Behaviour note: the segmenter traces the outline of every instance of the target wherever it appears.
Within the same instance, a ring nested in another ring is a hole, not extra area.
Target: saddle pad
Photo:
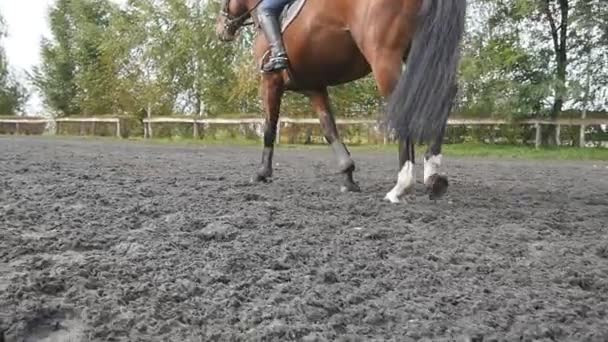
[[[285,7],[280,16],[280,19],[282,27],[282,32],[284,32],[287,28],[295,19],[299,14],[301,10],[306,2],[306,0],[295,0]]]

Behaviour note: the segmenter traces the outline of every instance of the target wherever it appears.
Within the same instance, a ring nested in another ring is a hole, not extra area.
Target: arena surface
[[[126,142],[73,139],[0,137],[0,326],[6,341],[443,341],[608,341],[608,162],[539,162],[444,158],[451,185],[447,197],[435,204],[426,197],[420,184],[409,204],[391,205],[381,200],[396,180],[396,153],[353,152],[359,169],[356,176],[364,191],[359,194],[341,194],[330,150],[279,149],[276,154],[275,180],[269,184],[248,183],[260,159],[260,148],[163,146]]]

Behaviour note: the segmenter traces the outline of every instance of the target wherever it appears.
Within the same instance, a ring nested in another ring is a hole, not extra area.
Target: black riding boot
[[[264,33],[270,44],[271,54],[269,61],[262,67],[262,71],[267,72],[279,71],[288,67],[288,60],[286,51],[283,43],[280,24],[278,18],[268,13],[260,13],[259,18],[260,25]]]

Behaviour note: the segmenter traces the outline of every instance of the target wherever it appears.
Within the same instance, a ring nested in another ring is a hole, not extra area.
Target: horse
[[[446,193],[448,186],[447,177],[439,174],[442,161],[442,145],[448,117],[454,105],[457,91],[457,71],[460,58],[460,45],[464,32],[467,2],[463,0],[307,0],[296,19],[284,30],[283,38],[289,59],[289,69],[271,73],[261,73],[260,91],[265,111],[264,142],[261,164],[255,176],[256,181],[267,181],[273,174],[272,164],[277,127],[282,97],[286,91],[298,92],[307,96],[319,118],[326,140],[332,147],[343,182],[340,188],[342,192],[362,190],[354,178],[355,164],[348,149],[339,136],[327,89],[334,86],[358,80],[372,73],[380,95],[384,100],[385,115],[381,122],[397,137],[399,168],[396,185],[383,198],[393,203],[399,203],[404,195],[415,187],[415,143],[423,143],[428,145],[424,158],[423,182],[431,198],[438,199]],[[233,41],[250,19],[257,25],[256,10],[262,0],[222,0],[216,23],[216,32],[219,39],[225,42]],[[254,57],[261,65],[268,54],[269,45],[263,34],[258,31],[253,46]]]

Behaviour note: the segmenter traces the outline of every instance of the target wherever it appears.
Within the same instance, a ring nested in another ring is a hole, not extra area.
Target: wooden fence
[[[459,118],[448,120],[448,126],[488,126],[511,125],[526,125],[535,127],[535,145],[538,149],[542,143],[542,126],[549,125],[555,125],[556,142],[561,145],[560,136],[562,126],[580,126],[580,146],[585,147],[585,131],[587,126],[598,125],[608,125],[608,118],[604,119],[596,119],[592,118],[580,119],[560,119],[555,121],[530,119],[532,120],[512,121],[497,119],[466,119]],[[192,133],[194,138],[200,137],[200,126],[215,125],[213,124],[234,125],[253,124],[260,125],[264,125],[264,120],[256,118],[252,119],[225,119],[215,118],[211,119],[189,118],[159,117],[144,119],[144,138],[153,138],[153,124],[187,124],[192,125]],[[314,118],[307,118],[297,119],[285,117],[287,118],[280,118],[277,127],[277,142],[280,142],[281,128],[292,125],[313,124],[319,124],[319,120]],[[366,125],[379,131],[378,122],[374,120],[342,119],[336,119],[337,125]],[[389,139],[388,135],[383,132],[385,144]]]
[[[4,118],[0,117],[0,134],[27,134],[30,132],[34,132],[39,135],[48,132],[55,135],[60,130],[62,125],[71,124],[76,124],[80,125],[78,135],[85,135],[85,131],[92,131],[94,136],[96,124],[109,124],[115,127],[113,129],[115,137],[122,137],[122,125],[125,119],[116,117],[98,117],[76,118],[59,118],[55,119],[39,118]]]
[[[122,136],[121,125],[124,120],[123,118],[111,117],[93,117],[89,118],[59,118],[54,120],[55,126],[55,130],[54,134],[56,134],[62,124],[80,124],[79,132],[80,130],[80,135],[84,135],[84,131],[86,130],[86,124],[89,124],[89,131],[95,132],[95,128],[96,124],[110,124],[114,126],[114,135],[119,138],[123,137]]]
[[[562,126],[580,126],[580,146],[585,147],[585,131],[587,126],[598,125],[608,125],[608,118],[560,119],[555,121],[543,120],[534,120],[512,121],[496,119],[469,119],[453,118],[448,121],[449,126],[488,126],[511,125],[527,125],[535,128],[535,144],[538,149],[542,142],[542,126],[549,125],[556,125],[556,140],[560,145],[560,131]],[[10,129],[3,129],[0,133],[22,134],[25,126],[37,125],[38,126],[54,127],[51,133],[56,134],[59,126],[63,124],[80,124],[80,136],[85,131],[84,126],[89,124],[89,131],[95,132],[95,123],[101,123],[115,125],[115,136],[121,138],[125,118],[115,117],[91,117],[89,118],[70,118],[48,119],[41,118],[31,119],[14,118],[0,119],[0,127],[12,126]],[[264,120],[260,118],[240,119],[155,117],[143,119],[144,138],[154,138],[154,124],[186,124],[192,126],[192,136],[198,139],[201,127],[208,127],[212,125],[252,125],[263,126]],[[337,124],[341,126],[363,125],[382,134],[384,143],[389,141],[390,137],[379,128],[377,120],[337,119]],[[280,141],[281,129],[297,125],[314,125],[319,124],[319,120],[315,118],[303,118],[299,119],[284,117],[279,119],[277,134],[277,141]]]
[[[43,118],[0,118],[0,133],[7,134],[15,134],[19,135],[24,134],[31,134],[36,135],[43,134],[48,124],[48,120]]]

